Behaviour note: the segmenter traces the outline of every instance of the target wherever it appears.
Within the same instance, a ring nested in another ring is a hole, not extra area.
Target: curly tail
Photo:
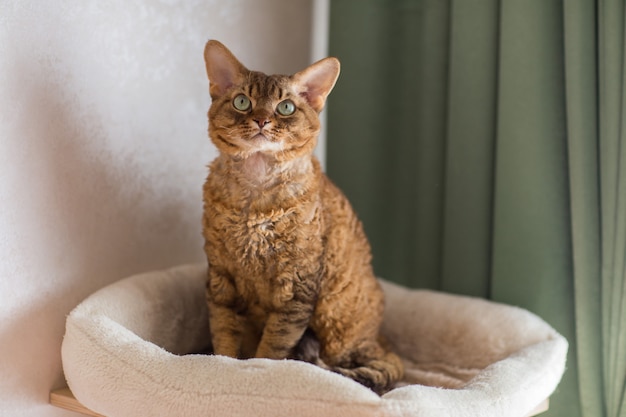
[[[378,394],[381,395],[390,390],[394,387],[395,383],[401,379],[403,375],[403,365],[399,357],[395,354],[391,352],[386,352],[382,357],[370,360],[358,366],[350,368],[336,366],[329,369],[352,379],[371,389]]]
[[[403,371],[404,367],[400,358],[394,353],[377,345],[373,355],[372,349],[367,349],[368,355],[362,354],[366,349],[361,352],[351,352],[352,359],[349,367],[342,364],[331,365],[325,362],[319,355],[320,345],[312,331],[307,330],[294,351],[292,358],[308,362],[327,370],[341,374],[358,382],[380,395],[392,389],[396,383],[403,377]]]

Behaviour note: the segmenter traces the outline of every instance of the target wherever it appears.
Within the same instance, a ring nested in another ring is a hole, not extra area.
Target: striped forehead
[[[271,97],[281,99],[287,95],[287,87],[288,77],[281,75],[270,75],[270,76],[257,72],[251,72],[248,79],[248,84],[246,88],[247,93],[252,97],[256,98],[265,97]]]

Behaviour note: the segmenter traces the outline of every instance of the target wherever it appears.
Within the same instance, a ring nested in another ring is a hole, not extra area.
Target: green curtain
[[[342,60],[342,75],[329,100],[327,173],[346,192],[362,219],[371,242],[377,274],[406,285],[477,296],[521,306],[539,314],[570,341],[568,368],[545,416],[626,417],[626,199],[625,10],[624,0],[331,0],[330,53]]]

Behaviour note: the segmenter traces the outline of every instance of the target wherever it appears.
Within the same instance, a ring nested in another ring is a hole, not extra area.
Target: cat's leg
[[[368,387],[377,393],[382,394],[392,388],[396,382],[402,378],[403,372],[403,365],[399,357],[382,344],[378,334],[382,318],[383,299],[381,292],[359,290],[360,294],[368,293],[368,296],[356,297],[351,297],[347,288],[341,294],[340,300],[333,297],[322,297],[316,311],[316,315],[313,319],[313,329],[316,333],[320,342],[320,359],[328,369],[348,377]]]
[[[238,358],[240,354],[240,349],[242,338],[240,319],[232,310],[227,307],[221,306],[213,303],[209,303],[209,320],[213,347],[215,355],[220,355]]]
[[[269,314],[255,357],[260,358],[283,359],[288,357],[303,335],[307,328],[312,311],[308,306],[294,306],[293,310],[285,310]]]
[[[207,304],[209,313],[209,323],[213,347],[215,354],[237,358],[240,354],[240,349],[242,341],[243,324],[242,322],[243,318],[237,314],[236,307],[237,296],[235,288],[227,274],[219,272],[218,268],[209,268],[209,276],[206,289]]]
[[[318,280],[314,278],[302,278],[295,272],[296,280],[286,279],[278,280],[280,283],[274,292],[273,310],[268,315],[260,342],[255,355],[258,358],[284,359],[288,357],[301,339],[309,324],[314,311]]]

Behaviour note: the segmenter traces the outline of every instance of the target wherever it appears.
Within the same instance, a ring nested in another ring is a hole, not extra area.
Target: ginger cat
[[[336,58],[326,58],[293,75],[268,75],[245,68],[223,44],[213,40],[207,43],[204,53],[212,103],[208,114],[210,138],[221,154],[212,162],[203,190],[204,207],[203,230],[209,267],[207,293],[211,333],[215,354],[239,358],[303,359],[351,378],[379,393],[387,391],[403,376],[401,359],[379,343],[379,332],[383,311],[383,294],[372,271],[370,247],[361,224],[345,196],[322,172],[318,160],[312,155],[320,128],[318,116],[339,74],[340,65]],[[320,351],[311,354],[311,346]]]

